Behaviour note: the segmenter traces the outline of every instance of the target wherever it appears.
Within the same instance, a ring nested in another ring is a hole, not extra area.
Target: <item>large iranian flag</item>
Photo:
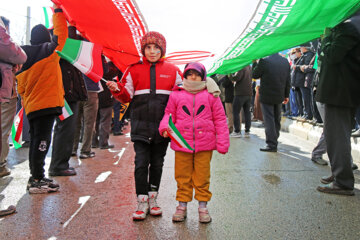
[[[65,45],[61,51],[57,51],[60,57],[68,61],[72,64],[83,73],[95,82],[99,82],[103,75],[103,70],[101,58],[102,46],[90,42],[78,40],[67,38]]]
[[[168,124],[168,128],[167,130],[170,138],[180,147],[188,149],[192,151],[194,151],[194,150],[186,141],[180,133],[176,127],[172,120],[172,117],[170,113],[170,115]]]
[[[208,75],[215,74],[227,74],[235,72],[250,64],[252,60],[261,58],[301,44],[320,37],[326,27],[333,27],[348,18],[360,8],[360,0],[258,0],[258,4],[254,13],[247,26],[237,39],[232,44],[215,62],[212,67],[208,72]]]

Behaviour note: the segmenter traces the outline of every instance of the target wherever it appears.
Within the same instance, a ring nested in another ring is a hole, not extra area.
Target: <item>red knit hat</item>
[[[166,41],[163,35],[159,33],[154,31],[150,31],[143,36],[141,40],[141,51],[144,56],[145,56],[145,46],[149,44],[155,44],[160,47],[161,51],[161,57],[163,57],[165,55],[166,51]]]

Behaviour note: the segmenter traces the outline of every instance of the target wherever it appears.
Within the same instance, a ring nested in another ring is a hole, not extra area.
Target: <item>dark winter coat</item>
[[[358,107],[360,104],[360,26],[360,15],[356,14],[348,20],[341,23],[332,29],[331,34],[323,39],[322,44],[322,53],[320,54],[321,62],[320,77],[316,96],[316,100],[322,103],[329,104],[341,107]]]
[[[302,65],[305,65],[304,74],[304,85],[303,87],[311,88],[312,84],[313,78],[315,71],[316,70],[311,67],[307,67],[314,64],[313,63],[315,54],[313,52],[309,51],[306,51],[303,56],[303,60]]]
[[[251,66],[246,66],[241,70],[234,74],[234,75],[232,78],[232,80],[236,82],[234,89],[234,96],[252,96],[252,71]]]
[[[289,98],[290,84],[290,66],[287,60],[278,54],[274,54],[270,56],[262,59],[260,59],[258,63],[254,63],[253,68],[253,78],[260,78],[260,88],[259,92],[260,96],[260,102],[267,104],[279,104],[283,102],[285,98]]]
[[[65,94],[65,98],[67,102],[72,102],[83,101],[87,100],[87,92],[82,74],[80,71],[75,68],[72,64],[67,61],[63,59],[60,59],[60,66],[62,74],[62,77]],[[72,26],[68,26],[68,37],[72,39],[78,39],[78,37],[76,33],[76,28]]]
[[[299,67],[295,67],[295,69],[292,69],[291,72],[291,86],[294,87],[302,87],[304,86],[304,82],[305,78],[304,79],[304,74],[300,69]],[[299,66],[302,62],[303,57],[299,57],[301,58],[296,58],[293,62],[294,66]]]
[[[234,98],[234,85],[232,81],[230,80],[228,76],[226,76],[221,79],[222,85],[224,87],[225,91],[225,103],[232,103]]]
[[[99,108],[105,108],[113,106],[115,100],[113,96],[110,91],[106,85],[107,84],[103,81],[101,81],[102,86],[104,90],[98,93],[99,101]],[[108,72],[104,74],[103,78],[108,81],[115,81],[114,77],[115,78],[121,79],[122,75],[123,75],[121,71],[112,63],[114,62],[110,62],[106,65],[108,65]]]

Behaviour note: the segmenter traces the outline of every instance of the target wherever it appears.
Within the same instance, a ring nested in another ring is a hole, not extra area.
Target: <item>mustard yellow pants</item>
[[[193,189],[195,189],[195,199],[199,201],[210,201],[212,194],[209,190],[210,182],[210,163],[212,156],[213,151],[205,151],[194,153],[188,153],[177,151],[175,153],[175,179],[177,182],[177,189],[176,200],[183,202],[188,202],[192,201],[193,195]]]

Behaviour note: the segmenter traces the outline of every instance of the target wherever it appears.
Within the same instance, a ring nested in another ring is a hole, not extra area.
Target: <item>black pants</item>
[[[298,112],[300,117],[303,116],[304,112],[303,99],[301,91],[299,87],[295,87],[295,91],[296,103],[298,108]]]
[[[317,123],[323,123],[323,120],[320,114],[317,106],[315,96],[315,94],[312,90],[312,106],[314,118],[315,118]]]
[[[304,110],[304,114],[306,119],[310,119],[310,121],[313,117],[312,102],[311,89],[306,87],[302,87],[300,88],[303,100]]]
[[[326,147],[328,152],[328,156],[330,161],[332,174],[335,178],[335,183],[341,187],[348,189],[354,189],[354,175],[352,169],[351,143],[350,138],[351,138],[352,120],[354,119],[354,115],[355,109],[347,107],[340,107],[332,105],[325,104],[325,114],[324,131],[326,142]]]
[[[135,159],[135,175],[136,195],[147,195],[150,190],[154,191],[158,191],[160,184],[164,159],[168,146],[168,142],[164,142],[156,144],[151,142],[150,144],[140,141],[134,141]]]
[[[54,123],[55,115],[46,115],[38,117],[29,120],[30,128],[30,138],[29,157],[29,161],[30,171],[33,178],[38,179],[42,179],[44,176],[44,171],[45,159],[50,146],[52,129]]]
[[[251,104],[251,96],[234,96],[233,105],[233,115],[235,132],[238,133],[241,131],[240,126],[241,126],[240,122],[240,118],[239,116],[242,108],[244,109],[245,125],[245,132],[249,132],[250,131],[251,123],[251,114],[250,110]]]
[[[54,172],[69,169],[69,161],[71,157],[73,145],[76,126],[76,122],[78,113],[78,102],[68,102],[69,105],[73,113],[74,114],[62,121],[59,120],[59,118],[56,118],[56,124],[54,128],[53,141],[51,161],[49,169],[49,172]]]
[[[264,121],[266,139],[266,143],[269,147],[273,148],[277,148],[279,135],[280,135],[281,121],[281,110],[282,104],[267,104],[261,103],[261,107],[263,115]]]

